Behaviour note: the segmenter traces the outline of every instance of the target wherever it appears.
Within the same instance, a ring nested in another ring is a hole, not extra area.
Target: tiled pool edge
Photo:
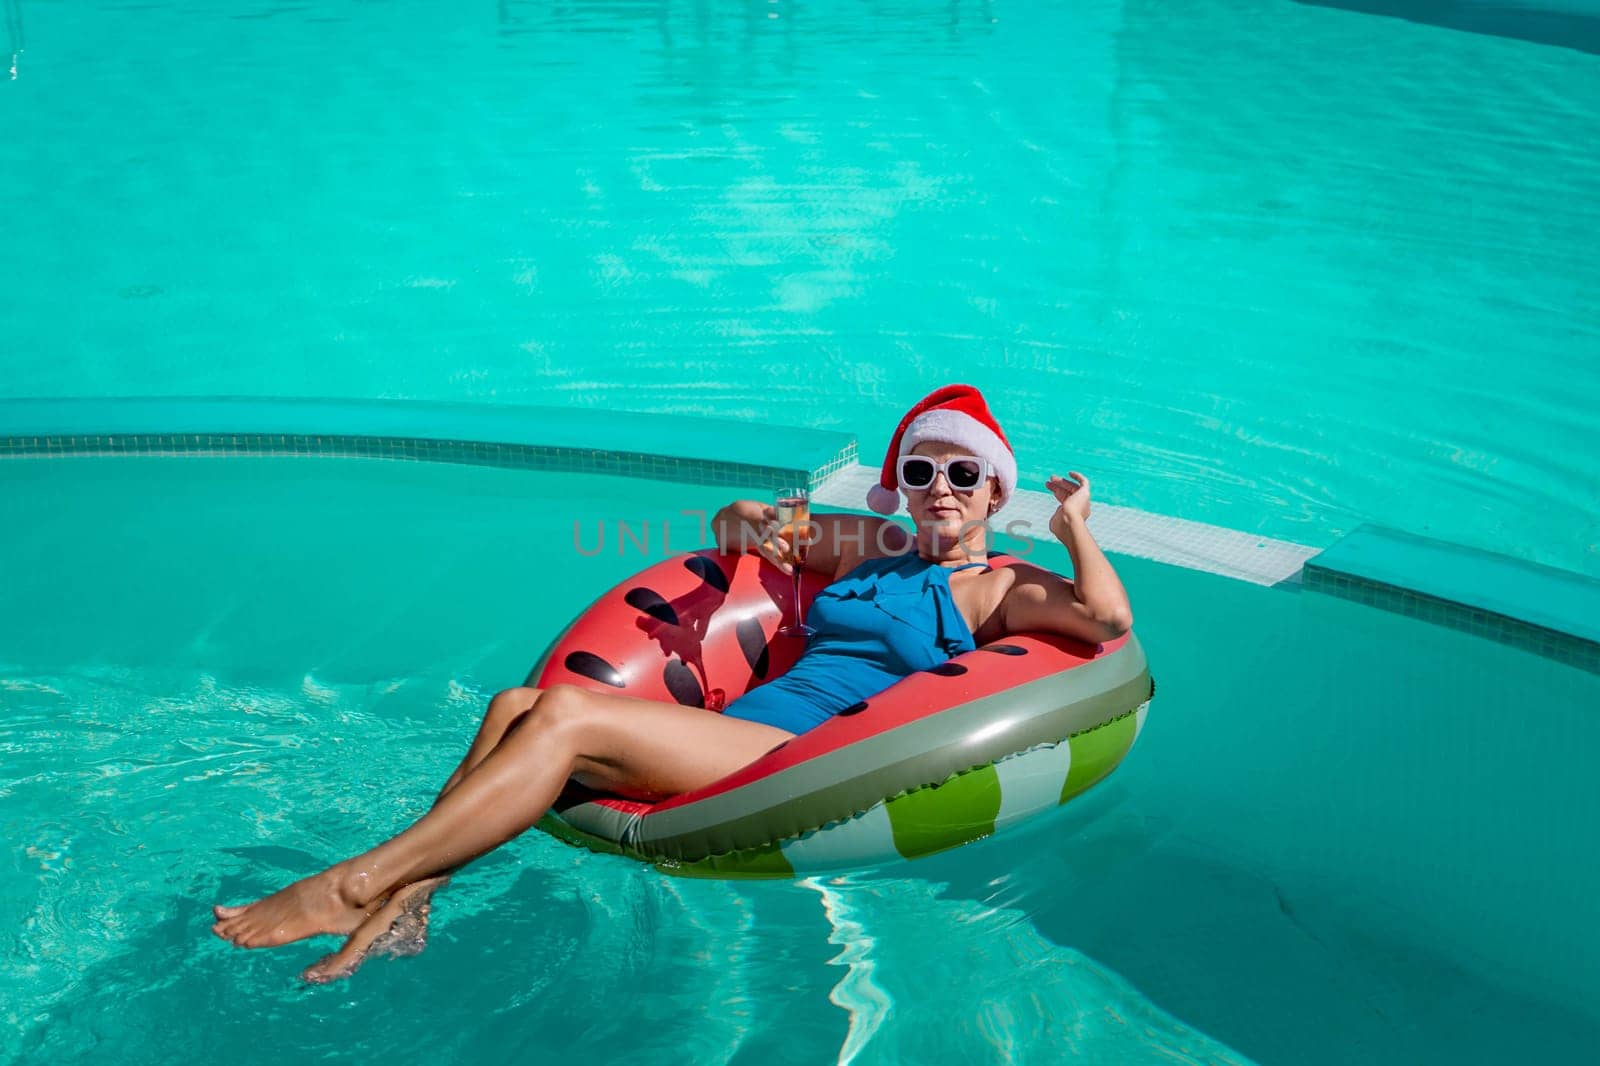
[[[227,456],[371,458],[456,463],[561,472],[584,472],[706,484],[779,487],[788,484],[813,485],[856,459],[855,439],[847,434],[659,414],[399,401],[342,401],[225,397],[88,400],[0,400],[0,458],[51,458],[129,455],[210,457]],[[744,435],[739,462],[704,457],[725,448],[730,435]]]
[[[583,472],[746,488],[808,485],[817,503],[860,510],[878,470],[857,463],[855,437],[840,433],[673,415],[450,403],[228,397],[88,400],[0,400],[0,459],[111,456],[318,456],[444,462],[561,472]],[[1268,586],[1300,586],[1499,641],[1581,669],[1600,673],[1600,640],[1538,623],[1463,596],[1435,594],[1340,561],[1364,529],[1326,550],[1100,503],[1093,518],[1096,538],[1109,551]],[[1001,517],[1042,540],[1056,502],[1049,493],[1022,490]],[[738,436],[742,462],[703,458],[728,451],[730,435]],[[1471,555],[1470,549],[1440,544],[1439,555]],[[614,446],[596,449],[596,437]]]
[[[126,456],[177,457],[219,457],[230,456],[356,458],[453,463],[558,472],[594,473],[711,485],[808,485],[819,478],[818,471],[671,457],[639,452],[576,449],[464,440],[316,435],[230,434],[142,434],[0,439],[0,459]]]
[[[1600,619],[1600,583],[1585,577],[1470,548],[1364,525],[1307,561],[1301,577],[1304,589],[1405,615],[1502,643],[1593,673],[1600,673],[1600,642],[1592,631],[1582,633],[1583,619]],[[1522,610],[1504,591],[1517,586],[1520,577],[1533,596],[1562,599],[1561,606],[1524,604]],[[1402,572],[1412,578],[1402,584]]]
[[[1335,596],[1486,638],[1595,673],[1600,673],[1600,647],[1579,637],[1538,626],[1504,615],[1406,589],[1345,575],[1308,565],[1302,581],[1307,591]]]

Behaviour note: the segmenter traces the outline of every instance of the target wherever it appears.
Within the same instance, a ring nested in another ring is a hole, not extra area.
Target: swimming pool
[[[202,4],[1,0],[12,77],[0,68],[2,400],[23,396],[302,395],[551,404],[578,415],[681,413],[852,431],[871,463],[906,403],[954,375],[985,388],[1016,447],[1024,481],[1071,467],[1095,477],[1097,499],[1320,547],[1365,520],[1600,576],[1596,195],[1600,192],[1600,65],[1582,6],[1368,3],[867,4],[840,2],[430,5],[416,0]],[[610,551],[541,569],[541,546],[573,540],[566,523],[723,502],[731,485],[347,460],[115,458],[0,461],[0,833],[0,1060],[112,1050],[120,1059],[538,1055],[651,1061],[974,1060],[1392,1063],[1578,1059],[1599,1043],[1596,838],[1597,675],[1339,600],[1118,558],[1162,692],[1141,742],[1118,775],[1042,827],[869,877],[754,886],[676,882],[531,835],[472,867],[440,899],[432,946],[418,960],[375,960],[351,984],[308,991],[293,979],[317,948],[234,954],[204,934],[206,904],[254,895],[402,826],[429,802],[490,692],[515,682],[562,621],[644,558]]]
[[[474,400],[684,413],[849,430],[875,455],[904,406],[951,376],[981,385],[1016,443],[1024,481],[1072,467],[1092,474],[1105,501],[1321,546],[1365,519],[1600,576],[1600,525],[1594,506],[1600,337],[1591,308],[1600,280],[1594,210],[1600,179],[1600,64],[1592,51],[1540,43],[1563,14],[1581,24],[1584,4],[1504,5],[1473,23],[1471,3],[1321,5],[1247,0],[1049,4],[808,2],[543,4],[519,0],[445,7],[416,0],[203,4],[5,0],[18,77],[0,82],[0,200],[9,206],[0,287],[7,356],[0,396],[233,394]]]
[[[215,897],[245,898],[399,828],[429,803],[491,692],[515,681],[572,612],[646,559],[632,552],[574,555],[572,526],[721,504],[730,489],[635,479],[369,460],[115,457],[1,462],[0,628],[1,830],[10,841],[0,895],[2,1053],[29,1060],[112,1049],[126,1062],[218,1055],[243,1063],[329,1055],[543,1055],[652,1061],[1057,1059],[1074,1053],[1091,1062],[1498,1062],[1535,1046],[1550,1060],[1578,1058],[1600,1034],[1590,995],[1600,943],[1586,916],[1599,883],[1590,769],[1600,740],[1600,676],[1339,600],[1119,558],[1161,691],[1143,738],[1117,775],[1037,828],[861,878],[754,884],[681,882],[530,834],[468,869],[439,898],[430,948],[414,960],[373,960],[348,984],[303,990],[294,979],[319,946],[239,953],[208,936],[206,907]]]

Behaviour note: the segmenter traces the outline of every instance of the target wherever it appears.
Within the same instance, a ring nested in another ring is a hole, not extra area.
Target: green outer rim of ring
[[[782,845],[805,834],[799,834],[751,848],[715,854],[688,863],[664,859],[621,846],[612,841],[577,829],[552,812],[546,815],[535,827],[564,842],[601,854],[614,855],[645,863],[668,875],[704,879],[791,879],[799,875],[781,851]],[[1066,792],[1061,804],[1084,793],[1109,776],[1132,748],[1134,708],[1109,720],[1057,740],[1056,744],[1070,744],[1073,740],[1105,731],[1127,735],[1128,741],[1113,761],[1094,765],[1102,771],[1086,783],[1074,782],[1073,791]],[[913,834],[906,842],[919,841],[913,853],[901,848],[901,831],[895,831],[893,838],[898,855],[884,854],[880,861],[912,860],[993,835],[995,819],[991,814],[985,831],[957,839],[941,833],[938,845],[921,849],[922,835]],[[954,783],[964,788],[973,781],[973,775],[995,768],[996,762],[988,762],[953,773],[944,780],[901,792],[880,802],[885,806],[907,799],[919,803]]]
[[[1098,668],[1069,678],[1080,691],[1061,694],[1062,675],[1054,675],[970,701],[787,769],[695,805],[643,817],[636,827],[618,827],[657,859],[689,861],[787,839],[853,815],[906,792],[944,782],[950,775],[993,763],[1036,744],[1083,734],[1131,713],[1149,698],[1150,678],[1141,650],[1134,644],[1089,666]],[[975,751],[968,740],[972,730],[1020,707],[1024,715],[1007,734],[992,738]],[[753,800],[759,804],[726,819],[717,813]],[[1105,672],[1123,680],[1108,686],[1102,684]],[[703,826],[670,829],[692,819]]]

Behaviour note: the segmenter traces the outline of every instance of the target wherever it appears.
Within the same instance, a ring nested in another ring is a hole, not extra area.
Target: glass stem
[[[801,572],[799,564],[793,564],[794,568],[792,576],[793,580],[795,620],[796,627],[803,626],[803,605],[801,599]]]

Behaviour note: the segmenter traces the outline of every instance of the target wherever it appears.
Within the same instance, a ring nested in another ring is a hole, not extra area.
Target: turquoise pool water
[[[806,2],[554,4],[240,0],[226,4],[8,1],[1,50],[17,53],[15,80],[0,80],[0,203],[7,205],[0,283],[7,395],[248,394],[470,399],[703,414],[850,429],[875,456],[904,405],[944,379],[967,378],[990,390],[1030,479],[1071,467],[1090,472],[1105,500],[1319,545],[1366,519],[1600,576],[1600,521],[1594,508],[1600,379],[1594,293],[1600,290],[1600,72],[1593,0],[1503,5],[1362,0],[1341,6],[1241,0],[1051,4]]]
[[[0,834],[11,844],[0,857],[0,1060],[63,1061],[112,1052],[120,1062],[535,1058],[649,1062],[990,1061],[1361,1063],[1580,1061],[1599,1041],[1600,935],[1590,918],[1600,881],[1592,768],[1600,749],[1600,678],[1458,633],[1332,600],[1119,558],[1161,692],[1125,766],[1097,790],[1028,831],[853,879],[753,884],[678,881],[530,834],[464,871],[439,899],[430,948],[416,959],[374,959],[348,984],[306,989],[294,977],[321,945],[238,953],[208,935],[207,905],[268,890],[394,831],[421,812],[454,764],[488,694],[515,682],[572,612],[646,560],[636,555],[574,556],[571,525],[720,505],[726,489],[373,460],[9,459],[0,468]]]

